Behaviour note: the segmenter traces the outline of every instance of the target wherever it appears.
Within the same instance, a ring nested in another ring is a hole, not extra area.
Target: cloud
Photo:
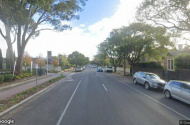
[[[75,27],[71,30],[64,31],[62,32],[44,31],[40,33],[40,36],[34,39],[31,39],[26,47],[26,51],[27,51],[34,57],[39,56],[37,55],[42,54],[45,58],[46,56],[47,51],[52,51],[53,55],[57,55],[59,53],[63,53],[68,55],[74,51],[78,51],[84,54],[92,59],[93,57],[97,52],[97,45],[104,41],[109,35],[109,34],[113,29],[122,27],[127,25],[134,20],[136,9],[136,8],[141,1],[141,0],[136,1],[136,0],[131,1],[127,0],[120,0],[120,4],[117,8],[116,12],[115,13],[112,17],[108,18],[104,18],[94,24],[87,26],[83,24],[79,25],[80,26]],[[16,49],[16,44],[14,48]]]

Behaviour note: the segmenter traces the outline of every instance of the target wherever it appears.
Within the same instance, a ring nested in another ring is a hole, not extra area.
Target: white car
[[[106,72],[113,72],[114,71],[112,66],[106,66]]]
[[[82,72],[83,68],[81,67],[77,67],[76,72]]]

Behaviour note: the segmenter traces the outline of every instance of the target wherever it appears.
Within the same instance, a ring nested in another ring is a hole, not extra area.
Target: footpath
[[[36,86],[36,79],[31,79],[33,80],[30,80],[18,83],[11,86],[11,85],[3,87],[0,88],[0,100],[3,100],[7,98],[12,97],[12,96],[24,91],[25,90],[29,89]],[[46,76],[40,77],[42,78],[38,77],[37,80],[37,84],[39,85],[44,83],[50,80],[51,79],[55,78],[61,75],[62,74],[66,76],[72,72],[73,71],[67,71],[69,72],[57,73],[48,73],[48,76],[44,77]]]

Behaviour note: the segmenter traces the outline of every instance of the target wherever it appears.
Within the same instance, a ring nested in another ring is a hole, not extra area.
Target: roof
[[[176,56],[182,54],[189,54],[190,52],[190,51],[170,51],[172,52],[168,52],[167,56],[171,56],[170,55],[172,56]]]
[[[186,81],[175,80],[171,80],[169,81],[174,81],[178,82],[185,83],[190,85],[190,82]]]

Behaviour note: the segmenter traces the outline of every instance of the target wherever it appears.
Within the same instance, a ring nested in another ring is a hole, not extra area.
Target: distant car
[[[105,68],[106,72],[113,72],[113,68],[110,66],[106,66],[106,70]]]
[[[92,68],[95,68],[97,66],[93,65],[92,64]]]
[[[164,89],[164,94],[167,99],[172,98],[174,98],[184,102],[188,104],[190,104],[190,82],[180,81],[174,80],[170,80],[166,85]]]
[[[140,84],[144,85],[145,89],[147,89],[147,90],[152,88],[163,89],[167,82],[166,82],[160,78],[160,77],[153,73],[145,72],[136,72],[133,76],[133,80],[134,84],[140,83]]]
[[[77,67],[76,71],[78,72],[82,72],[83,68],[81,67]]]
[[[97,72],[103,72],[103,68],[102,67],[98,67],[97,70]]]

